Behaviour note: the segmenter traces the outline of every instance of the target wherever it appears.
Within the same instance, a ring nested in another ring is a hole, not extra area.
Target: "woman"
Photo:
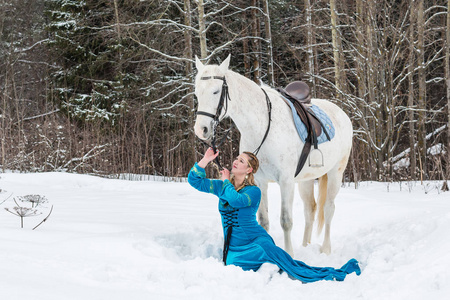
[[[258,270],[263,263],[273,263],[292,277],[300,280],[305,283],[321,280],[333,280],[342,281],[349,274],[355,272],[358,276],[361,272],[357,260],[352,259],[339,269],[315,267],[311,267],[300,261],[292,259],[290,255],[282,249],[276,246],[269,234],[255,220],[261,197],[261,191],[255,184],[253,174],[258,170],[259,164],[257,157],[251,152],[242,152],[233,163],[230,177],[230,171],[226,169],[221,170],[221,180],[211,180],[206,178],[205,167],[220,154],[217,150],[215,154],[213,149],[209,148],[202,159],[194,165],[188,176],[188,182],[197,190],[214,194],[219,197],[219,211],[221,215],[224,235],[223,261],[225,265],[236,265],[245,270]]]

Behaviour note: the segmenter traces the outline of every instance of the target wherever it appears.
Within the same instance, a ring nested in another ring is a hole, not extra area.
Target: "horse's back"
[[[347,114],[337,105],[329,100],[321,99],[312,99],[312,104],[317,106],[321,109],[328,115],[336,129],[336,135],[345,136],[347,140],[351,139],[353,134],[353,130],[351,121]]]
[[[334,116],[341,121],[348,121],[351,125],[351,122],[347,114],[337,105],[331,101],[330,100],[314,98],[310,101],[313,105],[317,105],[319,107],[325,112],[333,119],[333,115]]]

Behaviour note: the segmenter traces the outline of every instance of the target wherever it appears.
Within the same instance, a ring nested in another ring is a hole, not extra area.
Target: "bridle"
[[[233,122],[229,129],[225,133],[221,140],[216,144],[216,133],[217,127],[220,121],[219,119],[221,114],[222,109],[225,109],[224,114],[225,115],[228,109],[228,101],[231,101],[228,90],[228,87],[225,76],[208,76],[206,77],[201,77],[200,80],[218,79],[223,81],[221,93],[218,106],[215,115],[204,111],[197,111],[196,115],[203,115],[209,117],[213,119],[213,136],[211,142],[211,146],[216,154],[216,152],[218,147],[222,145],[226,139],[229,133],[233,129],[234,125]],[[256,156],[261,147],[266,139],[270,129],[271,121],[271,114],[272,106],[269,98],[266,92],[262,89],[265,95],[268,111],[269,122],[265,134],[261,143],[258,148],[253,152]],[[216,156],[215,162],[221,170],[223,169],[217,157]]]
[[[213,119],[213,136],[211,142],[211,146],[215,154],[218,148],[223,144],[227,137],[229,132],[231,131],[234,126],[233,123],[229,129],[225,133],[225,134],[219,142],[220,143],[216,143],[216,131],[220,120],[219,119],[223,108],[225,105],[225,111],[224,116],[228,109],[228,101],[231,101],[228,91],[228,86],[226,81],[225,76],[210,76],[206,77],[201,77],[200,80],[204,80],[217,79],[224,81],[223,82],[221,93],[218,106],[215,115],[204,111],[197,111],[196,115],[203,115],[209,117]],[[214,161],[220,169],[223,169],[217,157],[216,157]],[[203,143],[207,144],[206,142],[202,141]]]

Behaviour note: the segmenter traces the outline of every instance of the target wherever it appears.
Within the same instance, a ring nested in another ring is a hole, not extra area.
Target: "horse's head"
[[[198,102],[197,116],[194,128],[195,133],[200,139],[205,140],[211,139],[213,134],[214,117],[217,113],[220,101],[224,80],[220,78],[225,78],[230,62],[230,55],[219,65],[204,65],[196,56],[196,67],[198,72],[196,77],[195,86],[195,92]],[[219,121],[226,116],[225,107],[219,112],[218,121]]]

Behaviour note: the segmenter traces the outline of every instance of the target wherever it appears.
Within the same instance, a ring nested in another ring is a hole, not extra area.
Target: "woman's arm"
[[[227,201],[232,207],[237,208],[241,208],[259,204],[261,197],[261,190],[257,186],[253,186],[246,188],[245,192],[238,193],[235,188],[229,180],[225,180],[223,185],[222,192],[220,198]]]
[[[214,185],[213,180],[207,179],[206,176],[205,170],[198,165],[198,163],[196,163],[191,169],[188,175],[188,182],[191,186],[200,191],[210,193],[214,193]]]

